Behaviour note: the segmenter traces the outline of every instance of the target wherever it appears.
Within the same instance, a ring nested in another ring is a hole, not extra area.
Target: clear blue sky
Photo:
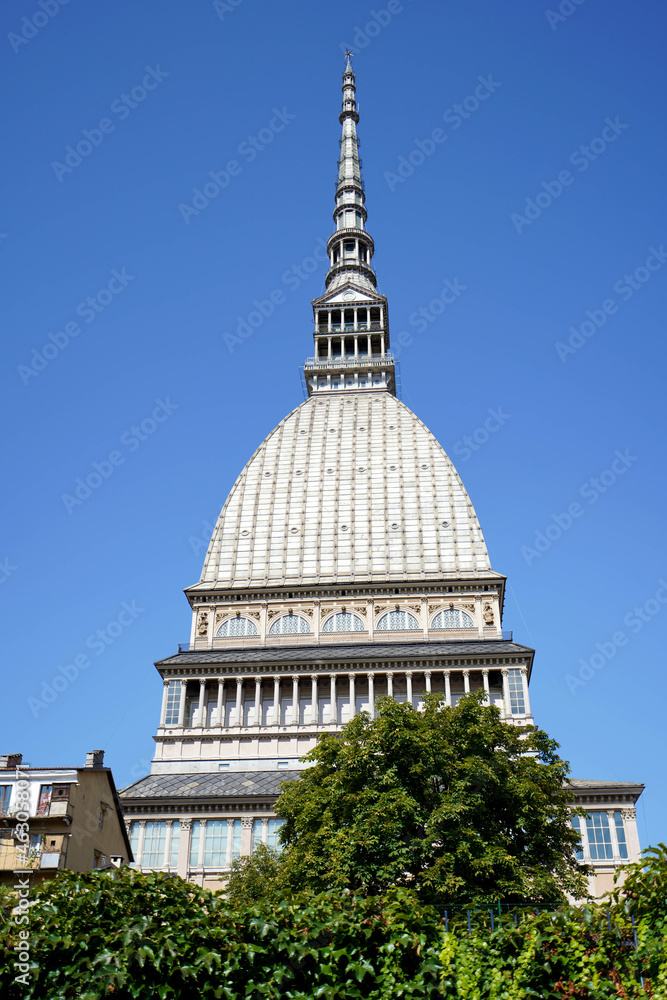
[[[535,719],[560,742],[576,776],[646,782],[638,823],[643,844],[666,840],[664,646],[667,600],[664,534],[664,317],[667,282],[665,199],[665,12],[658,0],[585,0],[558,21],[544,3],[310,2],[82,2],[7,0],[1,10],[0,57],[5,82],[4,203],[0,224],[3,277],[4,520],[0,593],[5,614],[2,752],[22,751],[33,764],[80,764],[87,750],[102,747],[121,787],[143,773],[152,751],[162,686],[152,661],[172,654],[189,635],[190,613],[181,590],[199,579],[206,535],[242,466],[272,427],[303,398],[298,368],[312,348],[310,300],[322,291],[325,268],[306,261],[331,231],[343,47],[355,48],[367,204],[380,287],[389,297],[392,338],[413,341],[401,349],[403,397],[450,452],[476,507],[495,568],[510,578],[504,626],[537,652],[531,688]],[[227,346],[239,323],[273,292],[280,303],[235,351]],[[95,470],[101,483],[81,504],[62,499]],[[210,171],[226,186],[192,214],[194,190],[212,183]],[[61,691],[48,707],[31,710],[57,675]],[[445,308],[435,304],[447,279],[461,291]],[[111,622],[111,645],[94,637]]]

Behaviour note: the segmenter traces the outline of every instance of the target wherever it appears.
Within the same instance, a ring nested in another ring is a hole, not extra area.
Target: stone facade
[[[374,714],[377,698],[388,695],[418,707],[425,693],[436,692],[451,706],[468,691],[484,690],[505,721],[519,725],[532,724],[529,685],[534,653],[502,630],[505,578],[493,570],[475,510],[448,455],[416,415],[398,399],[386,297],[377,291],[358,150],[355,78],[348,60],[343,77],[341,152],[325,294],[313,301],[314,351],[303,367],[308,397],[267,436],[241,472],[217,520],[199,581],[185,591],[192,610],[191,638],[176,654],[155,664],[165,684],[152,773],[122,792],[138,866],[172,871],[203,884],[220,885],[234,857],[250,853],[259,841],[275,845],[280,822],[271,812],[282,781],[297,776],[319,733],[336,732],[360,710]],[[637,854],[636,830],[626,816],[627,835],[620,833],[614,810],[615,852],[610,860],[620,864],[623,837],[630,857]]]

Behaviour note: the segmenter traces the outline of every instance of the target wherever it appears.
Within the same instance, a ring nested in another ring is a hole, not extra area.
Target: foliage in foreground
[[[30,907],[31,967],[27,985],[15,982],[14,952],[19,932],[7,906],[0,913],[0,993],[4,1000],[100,1000],[111,997],[115,1000],[193,1000],[197,998],[308,1000],[321,997],[342,1000],[505,1000],[581,998],[596,1000],[648,998],[667,1000],[667,847],[661,845],[627,870],[627,879],[608,906],[562,907],[552,913],[519,913],[517,925],[507,913],[491,932],[489,911],[473,912],[469,935],[466,912],[449,913],[449,931],[434,908],[421,906],[411,892],[396,888],[380,899],[356,895],[298,894],[243,907],[174,877],[140,874],[127,869],[118,872],[64,873],[33,891],[34,906]],[[634,917],[638,941],[635,949],[630,912]]]
[[[436,913],[419,906],[412,895],[399,889],[382,899],[363,899],[344,893],[339,898],[298,894],[254,907],[237,908],[219,896],[174,877],[140,874],[127,869],[114,873],[63,874],[35,890],[36,905],[31,908],[31,965],[27,986],[16,982],[12,950],[18,942],[18,929],[4,912],[0,938],[6,964],[0,966],[0,994],[4,1000],[96,1000],[112,996],[116,1000],[172,1000],[259,998],[305,1000],[315,996],[381,1000],[388,997],[423,998],[438,997],[440,930]]]
[[[519,727],[502,722],[497,707],[485,705],[483,691],[463,697],[455,707],[448,707],[436,696],[427,695],[423,712],[391,698],[380,699],[376,719],[362,712],[339,733],[322,735],[305,759],[311,762],[298,781],[284,783],[274,811],[287,820],[279,835],[285,848],[284,873],[292,886],[321,891],[346,888],[375,896],[400,883],[412,887],[423,902],[440,905],[530,901],[551,906],[585,894],[586,878],[574,854],[580,836],[570,826],[569,794],[565,784],[570,766],[558,756],[558,744],[534,726]]]
[[[645,850],[643,861],[626,868],[627,877],[622,888],[612,894],[609,904],[561,908],[556,911],[529,915],[515,925],[511,916],[505,916],[505,926],[492,933],[478,932],[470,936],[459,920],[445,935],[441,956],[443,997],[471,1000],[522,1000],[529,997],[554,998],[580,997],[592,999],[653,997],[657,1000],[667,1000],[667,847]]]

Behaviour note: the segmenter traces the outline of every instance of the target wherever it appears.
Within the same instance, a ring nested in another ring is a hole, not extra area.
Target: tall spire
[[[359,120],[356,98],[355,76],[348,51],[342,81],[342,107],[339,118],[342,127],[335,205],[333,217],[336,228],[326,245],[330,264],[325,281],[327,292],[313,302],[315,322],[315,357],[308,360],[304,368],[309,394],[315,391],[339,391],[343,389],[382,389],[395,393],[394,364],[390,353],[386,298],[376,291],[377,279],[371,264],[375,244],[366,229],[367,216],[356,127]]]
[[[355,236],[360,230],[364,235],[356,245],[357,251],[354,255],[344,253],[344,247],[340,245],[341,236],[335,245],[334,264],[330,269],[326,281],[327,287],[339,287],[352,269],[363,286],[375,289],[376,277],[369,263],[374,251],[373,241],[365,231],[367,215],[356,126],[359,120],[356,99],[355,75],[351,64],[350,53],[347,53],[347,60],[342,82],[343,100],[339,120],[342,126],[336,196],[336,205],[333,216],[337,232],[330,239],[330,245],[342,230],[355,230]]]

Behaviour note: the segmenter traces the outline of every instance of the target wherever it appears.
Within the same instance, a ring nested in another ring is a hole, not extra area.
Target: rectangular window
[[[206,823],[204,849],[204,859],[203,863],[207,867],[221,868],[226,866],[227,844],[227,820],[208,820]]]
[[[268,826],[267,846],[275,850],[281,850],[282,846],[279,842],[278,837],[279,831],[286,821],[283,819],[269,819]]]
[[[5,815],[8,811],[11,798],[12,789],[12,785],[4,785],[0,787],[0,815]]]
[[[581,861],[583,858],[583,846],[581,838],[581,821],[580,817],[576,815],[571,815],[571,824],[574,830],[580,835],[579,846],[575,853],[576,859]]]
[[[180,838],[180,821],[177,820],[172,823],[172,831],[171,846],[169,864],[171,868],[176,868],[178,865],[178,861]]]
[[[624,824],[622,815],[620,811],[615,811],[614,816],[620,858],[625,860],[628,859],[628,852]]]
[[[594,812],[588,814],[586,818],[586,826],[590,856],[591,860],[610,860],[613,856],[608,816],[606,812]]]
[[[162,867],[165,862],[166,822],[162,821],[146,821],[142,860],[143,867]]]
[[[232,859],[240,857],[241,851],[242,821],[239,819],[234,820],[233,827],[232,850]]]
[[[192,824],[191,843],[190,852],[190,868],[197,868],[200,864],[200,851],[201,829],[201,821],[194,821]]]
[[[510,669],[508,672],[508,682],[510,702],[510,710],[512,715],[520,715],[525,714],[525,704],[521,671],[518,669]]]
[[[135,821],[131,824],[130,843],[133,856],[136,864],[140,864],[140,860],[138,856],[139,836],[139,823]]]
[[[37,816],[44,816],[48,814],[51,799],[52,785],[48,784],[49,785],[41,785],[40,790],[37,812]]]
[[[38,833],[31,833],[30,836],[29,845],[29,849],[30,853],[37,853],[41,852],[42,848],[42,834]]]
[[[291,715],[293,702],[291,698],[283,697],[280,704],[281,718],[280,717],[281,724],[286,725],[291,719]]]
[[[261,819],[255,819],[253,825],[253,850],[256,850],[257,848],[262,842],[263,823]]]
[[[165,725],[170,726],[179,724],[180,692],[181,682],[177,680],[170,680],[168,684],[166,708],[165,721]]]

